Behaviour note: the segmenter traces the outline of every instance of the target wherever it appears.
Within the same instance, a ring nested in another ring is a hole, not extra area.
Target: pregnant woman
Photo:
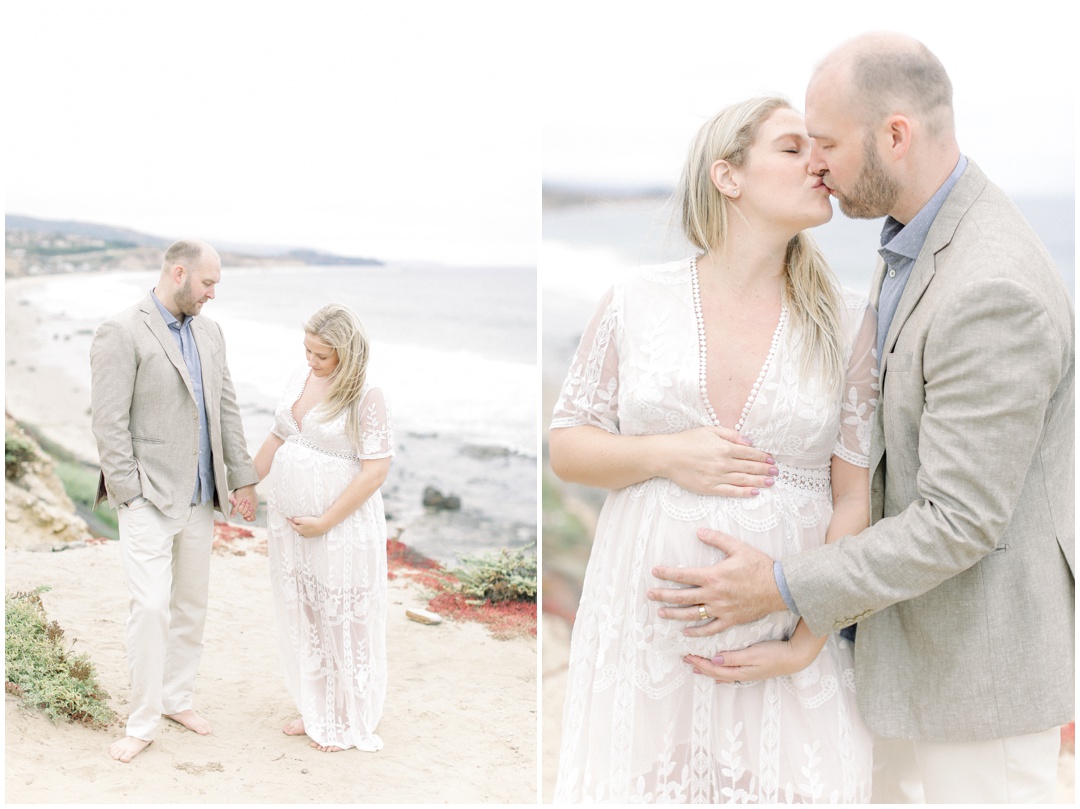
[[[254,460],[260,479],[269,476],[268,514],[270,570],[286,683],[301,715],[284,728],[286,735],[309,735],[316,750],[335,752],[350,748],[376,752],[384,745],[375,731],[381,715],[386,689],[385,625],[387,600],[386,527],[380,488],[387,475],[393,452],[392,424],[382,391],[367,382],[368,342],[357,316],[348,307],[332,304],[321,308],[305,325],[306,366],[293,375],[276,410],[274,427]]]
[[[832,215],[828,189],[809,170],[810,144],[802,118],[782,99],[764,98],[733,105],[705,124],[690,151],[681,189],[684,231],[700,253],[683,261],[641,269],[608,293],[580,341],[551,424],[550,454],[552,469],[566,480],[612,489],[600,516],[572,638],[556,802],[867,802],[870,794],[870,742],[855,705],[852,645],[835,635],[816,639],[793,613],[785,612],[708,637],[687,636],[684,622],[662,618],[645,592],[668,585],[650,574],[656,565],[702,567],[717,562],[720,552],[696,538],[698,528],[720,529],[779,558],[861,529],[868,523],[868,426],[875,396],[874,314],[863,298],[842,290],[804,229],[825,223]],[[696,674],[692,661],[750,655],[755,663],[725,682]]]

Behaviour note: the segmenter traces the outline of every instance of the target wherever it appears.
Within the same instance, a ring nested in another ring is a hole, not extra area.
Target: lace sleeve
[[[850,463],[865,468],[869,466],[871,419],[876,407],[879,387],[877,365],[875,354],[877,324],[876,313],[872,306],[866,305],[854,339],[853,347],[848,364],[842,397],[839,433],[834,455]]]
[[[571,364],[553,415],[551,429],[588,425],[600,427],[611,433],[618,434],[618,358],[615,334],[618,316],[618,310],[613,288],[603,298],[597,311],[585,330]]]
[[[394,442],[392,421],[389,407],[380,388],[371,388],[364,395],[360,403],[361,450],[358,454],[360,458],[369,460],[390,457],[394,454]]]

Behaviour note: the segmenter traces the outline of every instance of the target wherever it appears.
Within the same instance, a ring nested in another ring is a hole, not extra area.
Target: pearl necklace
[[[696,256],[691,258],[690,274],[695,315],[697,322],[699,353],[699,387],[701,398],[710,419],[714,425],[721,426],[707,393],[706,379],[707,371],[707,352],[705,326],[702,311]],[[769,350],[763,365],[744,405],[739,419],[734,428],[736,432],[741,432],[766,376],[778,347],[781,335],[788,319],[787,305],[783,302],[777,326],[773,334]]]

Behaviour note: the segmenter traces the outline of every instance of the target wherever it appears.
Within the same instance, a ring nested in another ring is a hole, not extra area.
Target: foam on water
[[[544,269],[541,277],[544,289],[596,301],[615,283],[626,276],[635,266],[624,254],[614,247],[583,246],[563,241],[545,239],[540,242],[540,264]]]
[[[489,359],[468,351],[448,351],[408,345],[390,344],[372,340],[368,379],[385,390],[398,431],[450,436],[463,443],[503,447],[525,455],[536,456],[535,412],[524,404],[536,402],[537,381],[535,365]],[[292,371],[305,365],[302,330],[229,317],[217,318],[227,336],[230,368],[240,396],[259,409],[272,412]]]

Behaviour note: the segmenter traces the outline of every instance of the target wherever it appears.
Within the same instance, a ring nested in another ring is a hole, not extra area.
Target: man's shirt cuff
[[[786,580],[783,570],[782,562],[775,559],[773,569],[774,577],[781,596],[790,611],[799,617],[800,613],[796,606],[789,589]]]

